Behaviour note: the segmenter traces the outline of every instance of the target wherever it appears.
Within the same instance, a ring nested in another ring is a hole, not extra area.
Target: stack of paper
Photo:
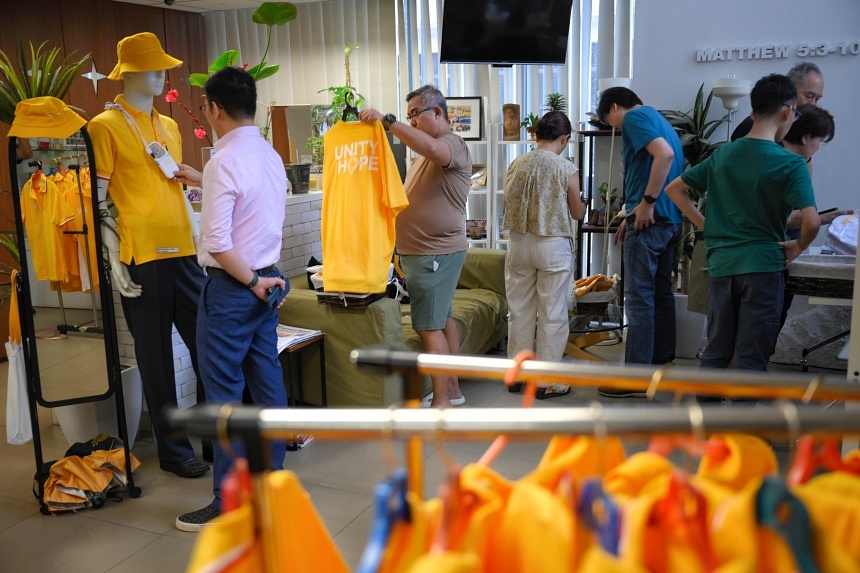
[[[279,324],[277,328],[278,337],[277,348],[279,353],[285,349],[316,336],[322,334],[320,330],[314,330]]]

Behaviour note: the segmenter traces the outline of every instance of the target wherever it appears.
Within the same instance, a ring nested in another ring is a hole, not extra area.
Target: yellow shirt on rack
[[[69,273],[63,253],[63,226],[73,219],[74,215],[62,197],[56,185],[40,172],[36,173],[25,183],[20,196],[22,219],[25,225],[33,262],[36,279],[63,282],[68,281]]]
[[[146,150],[137,131],[133,129],[119,110],[108,109],[91,120],[88,127],[91,136],[97,169],[97,177],[108,182],[108,193],[118,210],[117,229],[121,243],[120,256],[122,263],[129,264],[133,259],[138,265],[155,260],[194,255],[195,251],[182,184],[165,176]],[[115,100],[131,115],[143,136],[148,142],[157,141],[163,144],[176,162],[181,162],[181,140],[176,121],[153,110],[151,116],[133,107],[120,95]]]

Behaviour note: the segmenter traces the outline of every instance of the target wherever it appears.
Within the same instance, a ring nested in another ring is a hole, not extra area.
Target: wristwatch
[[[259,277],[258,273],[255,271],[253,271],[253,277],[251,281],[247,284],[246,285],[247,288],[251,289],[255,287],[257,285]]]
[[[384,115],[382,119],[383,126],[387,129],[392,125],[398,121],[394,115],[394,114],[389,113]]]
[[[656,203],[657,199],[657,198],[646,194],[644,196],[643,194],[643,199],[648,205]]]

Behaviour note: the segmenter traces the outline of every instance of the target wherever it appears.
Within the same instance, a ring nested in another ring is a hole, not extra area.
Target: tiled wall
[[[292,195],[288,197],[286,214],[283,230],[283,242],[280,261],[278,265],[285,277],[291,277],[304,273],[309,259],[312,255],[321,260],[321,241],[320,228],[322,197],[321,192],[313,192],[306,194]],[[189,351],[174,326],[173,333],[174,370],[176,377],[178,404],[182,408],[196,404],[196,379],[192,368]],[[121,306],[119,293],[114,291],[115,310],[120,358],[124,364],[136,364],[133,339],[128,329]]]

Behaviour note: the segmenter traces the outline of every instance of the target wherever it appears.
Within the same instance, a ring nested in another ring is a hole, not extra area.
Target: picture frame
[[[487,168],[486,164],[478,164],[472,163],[472,170],[470,178],[470,184],[473,189],[478,188],[485,187],[487,183]]]
[[[483,126],[483,99],[480,97],[446,97],[448,112],[449,124],[453,132],[460,136],[465,140],[471,140],[476,141],[484,139]]]

